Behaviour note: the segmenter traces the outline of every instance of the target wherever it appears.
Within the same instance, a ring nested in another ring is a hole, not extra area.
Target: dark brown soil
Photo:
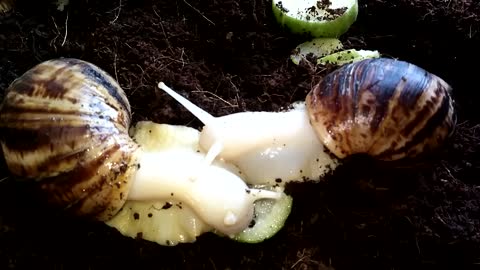
[[[442,77],[453,86],[459,117],[457,132],[443,154],[418,168],[395,168],[363,159],[353,160],[322,184],[299,184],[288,187],[294,199],[294,208],[283,230],[272,239],[257,245],[241,244],[209,234],[201,236],[194,244],[165,247],[145,241],[127,238],[103,224],[71,219],[51,214],[31,199],[21,186],[10,178],[2,160],[0,170],[0,269],[41,269],[118,269],[124,267],[166,269],[356,269],[473,268],[480,263],[480,120],[478,74],[480,39],[480,2],[473,0],[367,0],[361,1],[359,19],[341,39],[348,47],[379,50],[385,56],[410,61]],[[215,115],[248,110],[277,110],[305,97],[311,86],[327,70],[296,66],[289,61],[290,51],[304,39],[284,33],[273,21],[269,0],[152,1],[76,1],[62,12],[44,1],[18,1],[15,11],[0,16],[0,89],[4,89],[18,76],[37,63],[55,57],[76,57],[95,63],[113,75],[127,92],[134,111],[134,121],[144,120],[200,127],[200,123],[171,99],[156,89],[158,81],[164,81]]]

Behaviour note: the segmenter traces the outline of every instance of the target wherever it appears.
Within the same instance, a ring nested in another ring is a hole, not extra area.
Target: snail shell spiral
[[[35,66],[13,82],[6,91],[5,98],[0,107],[0,142],[7,165],[12,174],[22,179],[28,179],[36,182],[49,203],[67,210],[75,215],[92,217],[102,221],[110,219],[122,206],[126,199],[133,173],[136,169],[136,158],[137,146],[127,134],[131,119],[131,109],[124,92],[115,80],[97,66],[81,60],[64,58],[46,61]]]
[[[396,160],[407,157],[413,158],[438,148],[453,132],[456,120],[453,101],[450,95],[452,88],[444,80],[411,63],[387,58],[378,58],[359,61],[342,67],[325,76],[307,95],[306,102],[311,123],[320,139],[331,152],[340,158],[359,153],[367,154],[381,160]]]

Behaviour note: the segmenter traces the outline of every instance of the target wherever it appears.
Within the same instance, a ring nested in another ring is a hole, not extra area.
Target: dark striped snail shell
[[[4,100],[0,108],[0,141],[7,165],[12,174],[22,179],[35,180],[48,202],[79,216],[89,216],[103,221],[111,218],[123,205],[126,199],[133,173],[136,169],[136,160],[137,146],[127,134],[131,119],[130,105],[122,89],[112,77],[95,65],[78,59],[54,59],[36,65],[14,81],[6,91]]]
[[[359,61],[342,67],[325,76],[311,91],[307,96],[306,101],[311,123],[320,139],[333,154],[340,158],[359,153],[366,154],[381,160],[396,160],[404,158],[414,158],[437,149],[453,132],[456,120],[453,101],[450,95],[453,88],[442,79],[413,64],[403,61],[384,58],[378,58]]]

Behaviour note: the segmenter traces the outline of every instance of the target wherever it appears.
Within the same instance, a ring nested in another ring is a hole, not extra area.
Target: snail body
[[[279,179],[290,181],[304,178],[317,179],[338,164],[338,160],[354,154],[366,154],[381,160],[396,160],[414,157],[437,150],[453,132],[455,124],[453,101],[450,96],[451,88],[444,80],[411,63],[387,58],[376,58],[355,62],[344,66],[326,75],[308,94],[304,102],[300,102],[291,110],[283,112],[244,112],[218,117],[213,117],[184,98],[162,83],[158,86],[172,96],[204,123],[199,145],[213,156],[217,156],[239,166],[250,177],[269,182]],[[283,172],[266,176],[255,171],[260,167],[263,172],[274,168],[282,167]],[[297,159],[301,155],[315,158],[316,163]],[[253,156],[257,157],[256,162],[251,162]],[[292,170],[301,173],[291,174]],[[290,153],[302,153],[293,156]],[[246,164],[245,157],[250,161]],[[312,133],[315,138],[312,143]]]
[[[249,188],[243,179],[218,163],[205,163],[205,154],[192,149],[176,148],[165,151],[146,151],[131,138],[128,133],[131,120],[131,108],[124,91],[113,78],[97,66],[83,60],[63,58],[42,62],[26,72],[12,83],[7,90],[4,101],[0,106],[0,142],[8,168],[13,175],[35,184],[50,204],[66,210],[77,216],[86,216],[102,221],[108,221],[119,212],[126,200],[149,201],[170,199],[186,203],[204,221],[218,231],[227,235],[238,233],[248,226],[252,219],[256,200],[268,198],[275,199],[281,197],[278,192]]]

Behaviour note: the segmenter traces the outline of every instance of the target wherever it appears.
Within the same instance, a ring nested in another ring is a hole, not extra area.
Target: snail
[[[279,112],[241,112],[223,116],[215,117],[204,111],[160,81],[158,87],[170,95],[204,123],[200,139],[200,145],[210,158],[218,157],[239,167],[252,179],[257,179],[258,183],[272,183],[281,181],[292,181],[306,178],[317,180],[328,171],[334,169],[345,157],[357,154],[366,154],[379,160],[390,161],[405,159],[414,159],[439,149],[453,133],[456,121],[454,102],[451,96],[452,87],[439,77],[413,64],[403,61],[386,58],[375,58],[355,62],[341,67],[326,75],[307,95],[305,100],[295,104],[291,110]]]
[[[345,66],[327,76],[309,92],[306,98],[307,107],[310,120],[318,136],[331,152],[340,158],[359,153],[366,154],[380,160],[392,161],[404,158],[415,158],[420,155],[434,151],[444,143],[453,133],[456,120],[453,100],[450,95],[452,90],[451,86],[442,79],[415,65],[402,61],[385,58],[365,60]]]
[[[205,154],[183,148],[157,152],[145,151],[129,136],[128,131],[131,121],[131,110],[129,102],[123,90],[111,76],[94,64],[78,59],[63,58],[49,60],[36,65],[11,83],[0,106],[0,142],[7,166],[11,173],[19,178],[34,184],[52,206],[61,208],[74,215],[107,222],[118,213],[127,200],[148,201],[159,199],[174,199],[188,204],[201,219],[221,233],[232,235],[246,228],[252,220],[254,202],[261,199],[276,199],[281,195],[276,191],[251,188],[236,174],[212,162],[205,162]]]

